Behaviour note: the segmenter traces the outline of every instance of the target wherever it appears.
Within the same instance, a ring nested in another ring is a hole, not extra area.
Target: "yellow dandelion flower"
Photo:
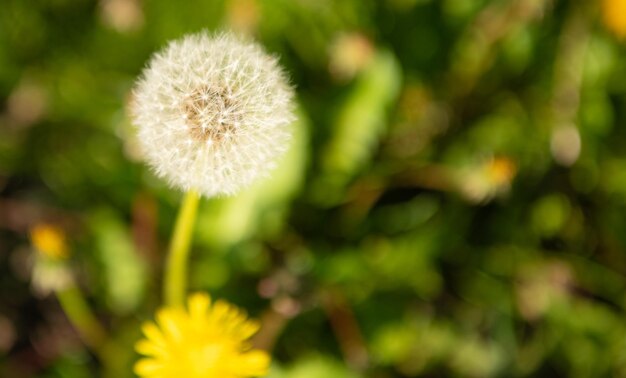
[[[187,310],[175,307],[165,307],[157,312],[156,322],[146,322],[141,329],[146,337],[136,344],[136,351],[146,357],[137,362],[134,369],[136,374],[144,378],[241,378],[265,376],[271,359],[266,352],[252,349],[247,341],[259,328],[259,324],[248,319],[244,313],[231,304],[219,300],[212,304],[208,294],[198,293],[189,297]]]
[[[626,0],[603,0],[602,5],[602,13],[605,26],[619,37],[625,39],[626,39]]]
[[[30,234],[31,241],[36,250],[43,256],[53,259],[65,259],[68,255],[68,251],[65,234],[60,228],[49,224],[38,224],[31,229]]]
[[[486,167],[486,173],[491,183],[497,186],[508,185],[515,176],[517,172],[517,168],[515,162],[510,159],[506,157],[497,157],[492,160],[489,163]]]
[[[512,159],[505,156],[500,156],[477,162],[469,165],[460,171],[457,177],[462,193],[470,200],[477,203],[490,200],[497,196],[504,194],[510,189],[511,184],[517,173],[517,165]]]

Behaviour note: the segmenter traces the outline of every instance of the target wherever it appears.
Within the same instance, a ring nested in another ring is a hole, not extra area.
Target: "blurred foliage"
[[[0,16],[0,377],[130,377],[139,322],[149,318],[159,303],[162,263],[180,196],[143,166],[127,113],[134,81],[152,52],[185,33],[229,29],[254,36],[281,59],[297,89],[299,104],[292,146],[273,176],[235,197],[202,201],[191,261],[191,287],[234,302],[264,322],[255,344],[273,350],[272,378],[435,377],[626,377],[626,40],[626,14],[622,0],[585,1],[545,0],[200,0],[176,2],[165,0],[2,0]],[[112,339],[98,356],[86,350],[54,298],[32,288],[33,253],[28,232],[42,221],[64,229],[73,252],[68,263]]]

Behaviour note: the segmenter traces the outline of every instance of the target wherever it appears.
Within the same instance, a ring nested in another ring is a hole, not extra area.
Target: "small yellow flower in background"
[[[607,28],[619,37],[626,40],[626,0],[603,0],[602,5],[602,14],[604,23]]]
[[[491,183],[496,186],[508,185],[515,176],[517,172],[517,167],[514,161],[509,158],[505,157],[496,157],[489,161],[489,162],[485,168],[486,169],[486,173]]]
[[[248,319],[238,308],[224,301],[211,302],[209,295],[201,293],[190,295],[188,302],[188,309],[167,307],[157,311],[156,322],[146,322],[142,328],[145,338],[136,344],[136,351],[145,356],[135,364],[135,373],[141,377],[148,378],[240,378],[265,376],[268,370],[270,358],[266,352],[253,349],[247,341],[259,328],[259,324]]]
[[[506,193],[510,188],[510,186],[517,173],[517,165],[511,158],[504,156],[497,156],[471,164],[460,171],[457,178],[461,191],[467,199],[473,202],[478,203],[489,201],[495,197]]]
[[[357,74],[367,67],[372,60],[375,52],[374,44],[364,35],[360,33],[355,32],[348,34],[342,34],[338,36],[330,48],[329,55],[329,71],[336,79],[343,80],[350,80]]]
[[[60,259],[64,259],[68,257],[68,251],[65,234],[60,228],[49,224],[38,224],[31,229],[30,235],[31,241],[36,250],[42,255],[51,259],[57,260]]]
[[[73,283],[73,278],[70,269],[67,264],[67,258],[69,255],[69,250],[64,231],[57,226],[45,223],[40,223],[31,228],[30,233],[30,237],[33,248],[36,252],[33,262],[31,282],[35,293],[41,296],[45,296],[53,292],[65,289]]]

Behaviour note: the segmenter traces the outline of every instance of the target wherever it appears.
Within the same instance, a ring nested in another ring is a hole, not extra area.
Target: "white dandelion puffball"
[[[210,35],[206,33],[199,33],[171,42],[161,51],[155,54],[144,71],[134,93],[133,120],[138,129],[138,140],[145,158],[159,176],[184,190],[196,190],[207,196],[232,195],[267,173],[275,166],[275,161],[286,150],[290,136],[289,127],[294,118],[292,105],[293,91],[276,58],[269,55],[257,44],[230,34]]]

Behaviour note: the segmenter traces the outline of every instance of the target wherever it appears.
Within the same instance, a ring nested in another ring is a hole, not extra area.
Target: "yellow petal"
[[[166,339],[170,340],[174,342],[180,342],[183,335],[182,328],[185,323],[178,314],[176,310],[169,309],[165,309],[157,312],[157,321]]]
[[[153,359],[140,359],[134,366],[134,371],[138,376],[143,377],[152,377],[158,374],[162,374],[164,369],[163,364]]]
[[[269,368],[271,357],[264,351],[258,350],[254,350],[240,355],[238,359],[237,369],[237,373],[243,376],[263,376],[267,374]]]
[[[142,340],[137,342],[135,346],[135,350],[139,353],[143,355],[154,357],[166,357],[169,355],[168,348],[164,345],[159,345],[147,340]]]
[[[202,320],[206,315],[210,306],[210,299],[209,295],[202,293],[196,293],[190,297],[188,301],[189,311],[190,316],[192,320],[197,321]]]
[[[159,328],[152,322],[145,322],[142,326],[142,331],[146,338],[152,342],[160,346],[165,346],[167,342],[165,338]]]
[[[256,333],[260,328],[260,323],[256,321],[248,320],[239,328],[239,337],[243,340],[247,339]]]

